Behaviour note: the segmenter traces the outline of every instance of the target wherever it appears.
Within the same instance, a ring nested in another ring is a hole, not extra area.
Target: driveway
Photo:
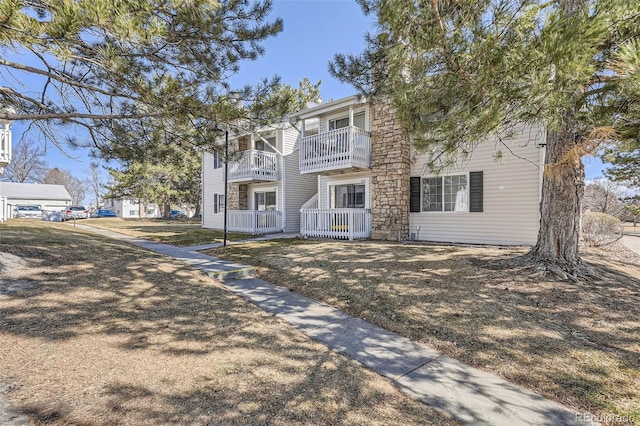
[[[623,236],[622,241],[627,247],[640,255],[640,236],[638,235],[627,235]]]

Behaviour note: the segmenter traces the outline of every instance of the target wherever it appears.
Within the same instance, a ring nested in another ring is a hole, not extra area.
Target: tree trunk
[[[579,246],[582,200],[584,192],[584,169],[578,144],[580,138],[574,130],[575,126],[565,125],[563,130],[547,132],[547,142],[540,208],[540,227],[536,245],[523,258],[541,272],[553,272],[564,278],[575,278],[586,275],[589,271],[582,261],[579,252]]]
[[[168,219],[170,216],[171,205],[170,198],[170,197],[167,193],[164,198],[163,207],[163,218]]]

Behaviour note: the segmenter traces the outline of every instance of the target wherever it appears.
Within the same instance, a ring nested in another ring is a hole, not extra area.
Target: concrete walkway
[[[425,345],[417,343],[373,324],[345,313],[319,301],[304,297],[287,289],[250,276],[255,271],[253,267],[223,260],[196,252],[192,248],[182,248],[153,242],[91,227],[78,225],[93,232],[131,243],[177,259],[202,270],[211,276],[218,278],[226,288],[298,328],[314,339],[337,351],[345,354],[391,380],[399,389],[425,403],[438,408],[463,423],[475,425],[511,426],[520,425],[563,425],[592,424],[580,421],[580,417],[566,407],[486,372],[468,366]]]
[[[624,245],[633,251],[640,255],[640,234],[633,234],[629,235],[625,235],[622,237],[622,241]]]

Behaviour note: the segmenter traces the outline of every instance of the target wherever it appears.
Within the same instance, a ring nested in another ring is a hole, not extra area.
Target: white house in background
[[[231,135],[230,146],[239,153],[229,160],[228,181],[228,222],[227,227],[229,231],[259,234],[278,232],[298,232],[300,228],[300,207],[316,190],[316,175],[301,175],[299,171],[298,141],[299,133],[295,126],[288,123],[281,124],[263,128],[251,134]],[[225,165],[220,155],[213,153],[204,153],[202,171],[202,224],[204,228],[222,229],[224,224],[224,171]]]
[[[150,203],[145,205],[141,205],[138,199],[105,199],[103,203],[103,208],[112,210],[116,215],[122,218],[133,218],[137,219],[142,218],[156,218],[161,216],[159,208],[157,204]],[[141,214],[141,208],[145,209]]]
[[[13,211],[16,205],[36,205],[46,212],[58,212],[64,209],[71,204],[71,197],[65,187],[61,185],[26,183],[0,182],[0,193],[5,201],[2,214],[7,218],[13,217]]]
[[[544,159],[545,132],[540,129],[522,126],[509,139],[493,140],[480,144],[466,160],[434,176],[425,166],[430,156],[415,151],[389,104],[384,102],[370,103],[364,98],[351,96],[297,113],[303,133],[299,143],[300,171],[303,175],[317,174],[317,193],[301,207],[301,232],[303,236],[351,239],[367,238],[389,240],[424,240],[428,241],[514,245],[535,243],[539,226],[539,207]],[[498,162],[496,154],[498,150],[505,152]]]

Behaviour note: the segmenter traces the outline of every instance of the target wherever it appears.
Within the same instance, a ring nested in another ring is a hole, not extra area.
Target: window
[[[432,212],[437,211],[469,211],[469,195],[467,179],[467,174],[455,175],[439,177],[422,178],[422,211]]]
[[[213,161],[214,169],[217,169],[222,167],[223,165],[222,156],[216,152],[214,152],[213,155]]]
[[[225,200],[224,195],[220,194],[214,194],[214,214],[219,213],[223,213],[224,211]]]
[[[346,184],[344,185],[335,185],[330,187],[331,199],[331,208],[365,208],[365,184],[360,184],[356,185],[352,184]]]
[[[334,130],[350,126],[349,125],[349,117],[341,117],[343,118],[333,119],[329,120],[329,131]],[[358,128],[365,129],[365,112],[362,112],[354,114],[353,119],[353,125]]]
[[[255,192],[255,210],[276,210],[276,193],[274,190],[269,192]]]
[[[474,171],[464,175],[456,175],[441,177],[422,178],[417,176],[410,178],[409,194],[410,200],[410,212],[433,211],[456,211],[483,212],[483,171]]]
[[[264,138],[268,141],[269,145],[262,140],[258,138],[255,142],[255,149],[260,151],[269,152],[275,152],[273,147],[277,146],[276,145],[276,140],[275,136],[270,138]]]
[[[130,210],[129,212],[129,216],[137,216],[138,214],[138,210]]]

